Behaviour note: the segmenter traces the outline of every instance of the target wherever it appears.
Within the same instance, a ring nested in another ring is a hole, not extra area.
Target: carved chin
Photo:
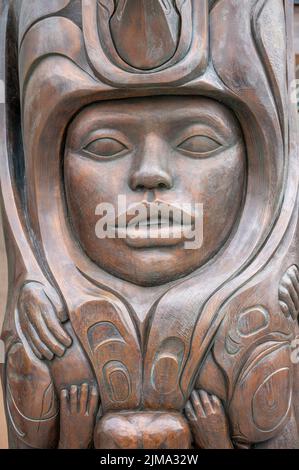
[[[153,286],[162,285],[189,275],[199,269],[217,254],[222,243],[226,241],[230,232],[227,228],[223,233],[219,243],[215,243],[212,237],[207,237],[202,246],[194,248],[190,248],[190,241],[181,240],[176,244],[173,239],[157,240],[136,240],[133,242],[126,240],[115,239],[91,240],[87,233],[93,233],[86,230],[79,231],[78,238],[79,244],[87,257],[100,268],[116,277],[141,286]]]
[[[81,247],[80,254],[88,258],[100,268],[116,277],[141,286],[154,286],[166,284],[189,275],[205,265],[210,260],[215,257],[221,248],[229,243],[231,231],[236,222],[235,213],[229,224],[224,227],[220,225],[206,237],[204,229],[203,237],[199,236],[191,240],[181,240],[172,238],[160,239],[149,239],[143,238],[131,240],[127,239],[97,239],[92,226],[78,223],[78,217],[72,224],[75,229],[75,235]]]
[[[184,247],[180,256],[176,255],[176,250],[164,248],[160,249],[138,250],[131,250],[132,254],[130,260],[125,264],[107,265],[103,264],[100,266],[115,276],[132,283],[142,286],[153,286],[162,285],[175,280],[186,276],[193,272],[203,264],[197,254],[190,252],[185,253]]]
[[[171,247],[143,249],[128,249],[115,251],[118,259],[112,260],[109,255],[104,258],[97,257],[93,260],[98,266],[114,276],[137,285],[144,286],[153,286],[162,285],[167,283],[184,277],[192,273],[205,264],[212,255],[203,248],[202,250],[186,250],[182,245],[179,247]],[[111,256],[113,255],[113,250],[110,250]]]

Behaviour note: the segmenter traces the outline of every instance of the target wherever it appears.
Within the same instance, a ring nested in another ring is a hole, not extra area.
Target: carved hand
[[[286,317],[291,316],[295,321],[298,317],[299,311],[299,273],[297,265],[292,265],[284,274],[281,280],[279,287],[279,303],[282,311]]]
[[[22,331],[35,355],[40,359],[52,360],[55,355],[62,357],[67,347],[71,346],[72,340],[62,327],[61,322],[64,318],[65,312],[59,297],[54,289],[50,286],[45,286],[37,282],[31,282],[24,285],[19,296],[18,306],[19,320]]]
[[[60,397],[60,438],[59,449],[88,449],[92,443],[99,398],[96,386],[90,386],[86,383],[81,386],[72,385],[70,389],[70,393],[67,389],[62,389]]]
[[[232,449],[233,447],[229,433],[228,421],[223,407],[220,400],[214,395],[210,395],[206,392],[202,390],[198,392],[194,390],[191,395],[191,397],[186,406],[185,410],[193,435],[195,441],[196,447],[203,449]]]

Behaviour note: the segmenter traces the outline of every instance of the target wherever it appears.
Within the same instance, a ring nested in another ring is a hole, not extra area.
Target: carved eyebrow
[[[111,123],[118,122],[120,118],[124,118],[126,123],[136,123],[136,119],[139,120],[139,114],[124,110],[110,110],[99,110],[96,115],[92,116],[93,117],[88,116],[88,124],[85,128],[92,129],[98,127],[106,126],[107,122]],[[86,115],[79,116],[79,121],[75,122],[75,127],[80,126],[82,129],[82,122],[86,121]]]
[[[201,121],[213,125],[231,128],[232,126],[237,127],[232,117],[228,118],[224,113],[216,113],[215,110],[208,110],[203,107],[197,107],[199,108],[186,111],[186,109],[178,109],[175,113],[169,114],[169,120],[184,120]]]
[[[136,113],[132,113],[130,109],[130,105],[124,106],[125,105],[120,106],[116,110],[115,107],[116,103],[111,103],[109,107],[110,108],[102,108],[101,104],[97,110],[97,106],[94,110],[94,114],[93,119],[98,120],[96,119],[102,120],[103,116],[108,116],[114,119],[118,119],[121,115],[127,118],[136,118]],[[87,114],[89,112],[88,108],[87,110]]]
[[[238,125],[231,120],[223,119],[219,116],[215,115],[211,115],[206,113],[198,114],[200,113],[195,113],[192,115],[185,115],[176,114],[170,117],[170,124],[173,125],[176,123],[180,126],[181,129],[185,129],[190,126],[198,125],[209,126],[216,132],[224,139],[230,139],[236,136],[241,136],[241,131]]]
[[[178,125],[182,130],[190,125],[200,124],[209,126],[215,130],[224,139],[229,139],[236,135],[241,136],[241,130],[233,116],[220,111],[215,113],[215,109],[211,109],[199,105],[187,110],[181,106],[174,109],[164,114],[163,121],[167,121],[169,128]],[[113,108],[97,110],[93,116],[88,118],[88,124],[84,126],[85,115],[80,116],[79,127],[81,130],[80,135],[84,134],[103,127],[109,127],[119,123],[121,118],[126,127],[133,126],[140,123],[140,116],[138,112],[133,112],[129,109],[114,109]],[[146,108],[143,112],[144,121],[146,121],[148,111]]]
[[[225,123],[229,120],[224,116],[222,117],[211,110],[211,113],[205,109],[199,107],[198,109],[186,112],[186,108],[177,108],[173,113],[171,112],[167,113],[167,120],[172,121],[182,120],[203,121],[212,125],[222,126],[230,128],[233,121],[231,118],[227,124]],[[92,122],[101,124],[104,120],[105,123],[107,118],[118,121],[120,117],[124,117],[128,120],[133,122],[139,119],[139,113],[134,113],[129,110],[118,110],[108,109],[99,111],[97,116],[92,119]],[[145,115],[147,114],[147,110],[145,110]],[[234,127],[237,127],[234,122]]]

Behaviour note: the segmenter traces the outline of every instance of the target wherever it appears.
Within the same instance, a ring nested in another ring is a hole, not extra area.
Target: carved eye
[[[203,135],[196,135],[191,137],[190,137],[183,141],[178,147],[178,148],[183,150],[191,154],[201,156],[208,156],[212,153],[219,149],[223,145],[215,140],[207,136]]]
[[[83,150],[88,153],[101,158],[105,158],[114,157],[120,154],[125,150],[127,150],[127,148],[124,144],[117,140],[113,138],[100,138],[93,141],[86,146]]]

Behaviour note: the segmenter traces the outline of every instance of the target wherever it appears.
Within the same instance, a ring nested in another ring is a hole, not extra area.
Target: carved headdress
[[[11,129],[20,101],[23,118],[17,133],[2,135],[1,164],[2,197],[7,230],[13,233],[16,258],[15,283],[27,278],[39,280],[43,276],[53,280],[64,300],[75,331],[84,329],[78,318],[79,298],[112,300],[127,313],[127,346],[139,356],[132,310],[126,307],[119,295],[103,284],[99,270],[83,253],[79,253],[67,221],[61,177],[61,161],[66,128],[80,109],[95,101],[163,95],[201,95],[220,101],[233,111],[241,125],[247,150],[247,182],[240,219],[225,247],[203,268],[169,288],[152,310],[144,375],[150,377],[155,353],[168,337],[174,337],[184,345],[177,363],[180,378],[178,384],[160,399],[161,406],[183,403],[192,388],[200,358],[208,351],[212,339],[224,316],[237,307],[239,295],[265,281],[268,264],[278,250],[288,251],[297,220],[296,205],[298,179],[298,167],[294,134],[294,114],[289,121],[289,88],[294,75],[290,45],[286,41],[290,33],[286,29],[285,17],[291,15],[291,4],[280,0],[101,0],[53,0],[49,2],[37,0],[24,0],[7,9],[8,34],[5,40],[6,28],[1,26],[1,44],[5,49],[0,69],[7,83],[6,104],[2,105],[0,129]],[[153,385],[148,388],[148,395],[159,395],[161,391]],[[14,75],[19,68],[19,96]],[[81,340],[88,350],[88,337],[82,333]],[[259,304],[258,293],[253,303]]]

